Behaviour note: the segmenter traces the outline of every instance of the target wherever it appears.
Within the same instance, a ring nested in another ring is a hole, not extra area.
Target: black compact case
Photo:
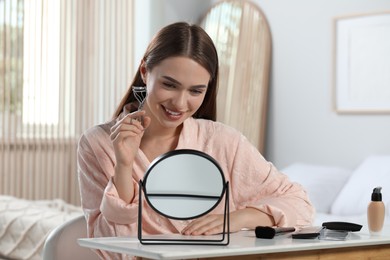
[[[360,231],[362,227],[362,225],[348,222],[325,222],[321,225],[325,228],[331,230],[343,231],[354,232]]]

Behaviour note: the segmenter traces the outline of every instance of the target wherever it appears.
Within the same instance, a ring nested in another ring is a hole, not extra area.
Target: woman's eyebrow
[[[207,88],[207,86],[205,85],[196,85],[189,87],[192,89],[200,89]]]
[[[176,84],[181,86],[182,84],[180,82],[173,78],[169,76],[163,76],[161,77],[172,82]],[[196,85],[190,87],[192,88],[207,88],[207,85],[199,84],[201,85]]]
[[[162,76],[163,78],[168,80],[176,84],[181,85],[182,85],[180,82],[173,78],[169,76]]]

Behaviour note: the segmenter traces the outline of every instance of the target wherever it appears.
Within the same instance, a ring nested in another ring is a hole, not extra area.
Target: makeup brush
[[[265,226],[257,226],[255,229],[255,233],[257,238],[261,238],[272,239],[274,236],[291,232],[294,232],[296,228],[292,227],[276,227],[276,228]]]

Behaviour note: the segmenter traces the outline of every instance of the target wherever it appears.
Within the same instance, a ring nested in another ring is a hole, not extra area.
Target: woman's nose
[[[175,96],[172,101],[173,105],[179,110],[185,108],[187,101],[187,96],[185,92],[184,91],[180,91]]]

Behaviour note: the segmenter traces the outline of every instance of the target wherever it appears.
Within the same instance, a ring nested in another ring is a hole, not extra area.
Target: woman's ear
[[[147,77],[147,72],[146,65],[144,60],[142,60],[140,66],[140,71],[141,77],[145,85],[146,85]]]

